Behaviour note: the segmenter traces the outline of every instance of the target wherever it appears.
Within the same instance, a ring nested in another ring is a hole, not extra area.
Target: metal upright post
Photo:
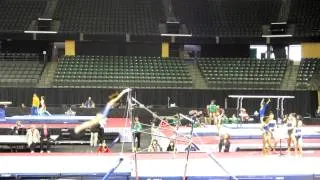
[[[284,114],[284,109],[283,105],[284,101],[284,98],[282,98],[281,101],[281,114],[282,118]]]
[[[139,180],[138,172],[138,168],[137,155],[136,142],[135,138],[134,133],[132,133],[133,147],[134,156],[135,170],[135,174],[136,178],[134,179]],[[133,119],[134,121],[133,114],[132,110],[133,108],[132,102],[133,100],[131,90],[128,94],[128,105],[129,117],[131,121],[133,126],[134,126]]]

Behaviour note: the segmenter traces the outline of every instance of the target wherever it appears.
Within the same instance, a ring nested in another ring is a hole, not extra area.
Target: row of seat
[[[298,89],[302,89],[311,88],[313,78],[315,78],[319,77],[320,73],[320,59],[316,58],[306,58],[308,59],[303,59],[301,60],[299,69],[298,73],[296,86]]]
[[[295,36],[320,36],[319,8],[320,2],[317,0],[293,0],[287,3],[287,1],[271,0],[198,0],[173,0],[170,9],[179,21],[187,26],[190,32],[195,36],[248,37],[260,37],[262,25],[280,21],[281,7],[290,5],[288,23],[292,24],[296,24],[296,29]],[[60,21],[60,27],[59,31],[64,32],[103,33],[123,34],[127,33],[141,35],[160,35],[159,28],[159,24],[165,22],[167,13],[162,2],[158,0],[128,0],[124,1],[114,0],[58,0],[57,6],[54,13],[53,18]],[[43,0],[1,0],[0,9],[0,31],[7,32],[20,32],[26,30],[32,21],[43,15],[48,2]]]
[[[42,0],[34,0],[30,1],[18,0],[2,0],[0,4],[0,31],[10,31],[14,32],[17,31],[22,32],[27,29],[31,22],[31,21],[36,19],[41,16],[41,15],[45,9],[46,5],[47,2]]]
[[[33,53],[0,53],[0,61],[29,61],[35,61],[39,60],[39,54]]]
[[[246,58],[200,58],[198,61],[198,65],[203,77],[204,77],[210,87],[219,88],[252,88],[256,89],[269,88],[279,88],[281,84],[287,65],[288,61],[283,59],[277,60],[261,60]]]
[[[113,0],[71,0],[65,1],[59,0],[54,18],[61,21],[60,31],[67,32],[86,32],[84,33],[97,32],[127,33],[136,34],[159,34],[158,23],[159,25],[159,19],[164,17],[161,1],[155,0],[129,0],[125,1]]]
[[[58,67],[55,76],[54,84],[58,87],[78,86],[95,87],[99,86],[110,87],[141,87],[174,88],[192,88],[192,81],[190,76],[183,61],[175,58],[171,59],[164,59],[152,57],[118,57],[115,62],[113,56],[92,56],[88,57],[80,56],[75,56],[73,57],[64,57],[59,60]]]
[[[28,87],[34,87],[39,81],[44,68],[44,64],[42,64],[38,61],[0,61],[0,72],[1,80],[0,78],[1,86],[8,86],[13,87],[11,86]]]

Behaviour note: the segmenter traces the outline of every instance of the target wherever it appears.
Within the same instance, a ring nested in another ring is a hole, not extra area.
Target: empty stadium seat
[[[320,73],[320,59],[316,58],[309,58],[305,59],[302,59],[300,65],[298,73],[297,80],[296,88],[301,89],[308,89],[310,88],[312,79],[319,75]]]
[[[12,32],[20,32],[26,30],[32,21],[33,20],[37,19],[41,15],[44,10],[46,5],[46,1],[40,0],[25,1],[13,0],[2,0],[0,4],[0,31],[5,32],[9,31]]]
[[[206,80],[209,86],[210,87],[220,89],[218,88],[225,89],[275,89],[279,88],[287,65],[288,61],[283,59],[275,60],[262,60],[242,58],[202,58],[198,60],[198,65],[203,76]]]
[[[187,71],[186,66],[182,60],[174,58],[164,60],[159,57],[127,56],[76,56],[72,57],[65,56],[59,60],[58,68],[55,75],[55,86],[62,87],[109,87],[116,88],[120,87],[161,88],[188,88],[192,87],[192,81],[190,76]]]
[[[141,34],[159,34],[158,26],[160,19],[163,19],[163,11],[161,1],[153,0],[129,0],[125,1],[113,0],[60,0],[58,3],[54,18],[61,21],[60,31],[65,32],[101,33],[123,34],[127,33],[140,35]]]
[[[291,3],[290,13],[289,15],[288,22],[291,23],[296,24],[296,31],[295,36],[304,37],[310,37],[319,36],[320,34],[320,28],[319,13],[320,1],[316,0],[307,0],[309,1],[301,0],[292,0]]]
[[[233,37],[254,37],[261,36],[261,29],[262,25],[272,22],[276,22],[280,11],[281,1],[275,0],[234,0],[196,0],[198,1],[190,0],[175,0],[173,2],[175,15],[181,20],[181,22],[186,24],[194,36],[210,36]]]
[[[0,81],[1,86],[10,87],[15,87],[19,86],[28,87],[33,87],[39,82],[41,75],[42,72],[44,68],[44,64],[42,64],[38,61],[23,61],[19,60],[15,61],[5,61],[0,59],[0,74],[1,78]]]

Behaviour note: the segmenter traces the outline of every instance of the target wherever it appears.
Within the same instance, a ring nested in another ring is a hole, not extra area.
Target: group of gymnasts
[[[284,117],[283,122],[282,124],[277,124],[277,122],[274,117],[274,115],[271,111],[267,116],[263,117],[262,122],[262,134],[263,148],[263,152],[264,154],[268,154],[271,150],[275,151],[278,142],[283,139],[287,139],[287,151],[290,152],[292,143],[294,146],[296,155],[302,155],[303,151],[302,150],[302,127],[303,125],[301,117],[296,114],[297,113],[292,113]],[[287,135],[283,133],[283,130],[287,130]]]

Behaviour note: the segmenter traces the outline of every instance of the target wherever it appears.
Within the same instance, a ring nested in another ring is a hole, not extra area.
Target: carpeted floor
[[[76,152],[80,153],[87,152],[95,152],[97,148],[98,147],[90,147],[90,145],[56,145],[52,147],[52,152]],[[147,134],[142,134],[141,137],[141,149],[142,151],[146,151],[151,141],[151,136]],[[122,143],[120,142],[118,143],[117,143],[111,148],[112,152],[121,152],[122,150]],[[123,152],[132,152],[132,143],[124,143],[123,146]],[[3,152],[10,152],[10,149],[7,147],[1,147],[0,145],[0,153]],[[20,152],[26,152],[26,150],[23,151],[19,150],[17,151]]]

